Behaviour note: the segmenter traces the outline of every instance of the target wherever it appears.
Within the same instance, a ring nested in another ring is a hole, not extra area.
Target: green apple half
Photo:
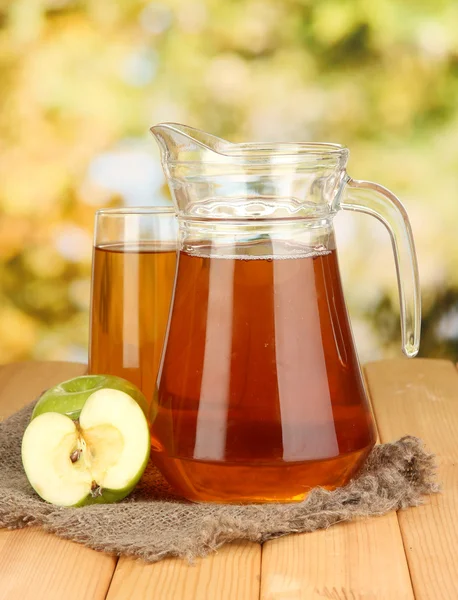
[[[22,459],[25,472],[31,485],[44,500],[59,506],[81,506],[94,503],[105,503],[119,501],[131,492],[141,477],[149,459],[150,447],[149,429],[145,415],[139,405],[129,394],[115,389],[100,389],[88,397],[80,413],[79,422],[59,412],[48,412],[40,414],[31,421],[24,434],[22,444]]]
[[[98,390],[108,388],[120,390],[131,396],[140,406],[145,414],[147,414],[147,405],[145,397],[142,393],[134,384],[120,377],[109,375],[83,375],[61,383],[49,389],[42,394],[34,408],[32,415],[32,420],[42,413],[53,412],[63,413],[74,420],[79,418],[81,410],[89,396]]]

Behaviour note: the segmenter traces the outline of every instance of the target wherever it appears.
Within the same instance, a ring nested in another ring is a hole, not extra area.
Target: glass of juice
[[[89,366],[89,372],[95,374],[109,374],[122,377],[139,386],[150,404],[153,396],[167,325],[176,269],[177,225],[174,210],[168,207],[103,209],[96,212],[93,258]]]

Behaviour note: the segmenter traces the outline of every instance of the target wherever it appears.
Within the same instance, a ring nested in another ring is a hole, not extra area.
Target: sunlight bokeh
[[[30,358],[86,361],[93,218],[96,208],[122,205],[145,206],[170,202],[155,143],[147,129],[159,121],[181,121],[234,141],[258,140],[331,141],[347,144],[351,151],[349,170],[351,176],[378,181],[402,197],[411,219],[417,246],[424,301],[422,355],[458,358],[458,253],[457,249],[458,137],[458,4],[453,0],[400,3],[396,0],[282,0],[162,0],[155,2],[136,0],[17,0],[0,8],[0,363]],[[361,359],[366,360],[400,354],[400,336],[395,272],[389,238],[381,225],[365,216],[341,215],[336,220],[344,285]]]

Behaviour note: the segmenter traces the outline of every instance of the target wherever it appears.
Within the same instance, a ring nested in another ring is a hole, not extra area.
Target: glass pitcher
[[[352,180],[345,171],[349,151],[341,145],[324,143],[233,144],[193,128],[175,124],[161,124],[151,128],[161,148],[162,161],[179,220],[180,246],[173,302],[159,374],[152,423],[152,458],[170,483],[186,498],[196,501],[233,502],[300,502],[315,485],[331,490],[348,482],[360,467],[376,441],[374,427],[350,326],[339,273],[332,219],[340,209],[361,211],[379,218],[389,230],[395,255],[400,298],[403,351],[412,358],[418,352],[420,328],[420,296],[418,271],[410,224],[402,204],[390,191],[375,183]]]

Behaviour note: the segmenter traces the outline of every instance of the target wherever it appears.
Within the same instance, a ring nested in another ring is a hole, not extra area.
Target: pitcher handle
[[[347,176],[346,183],[348,187],[347,198],[339,203],[342,209],[365,213],[375,217],[384,224],[390,234],[395,260],[400,303],[400,315],[402,338],[402,350],[406,356],[413,357],[417,355],[419,348],[421,321],[421,298],[419,276],[417,260],[410,222],[403,204],[393,193],[383,186],[373,182],[361,180],[355,180]]]

